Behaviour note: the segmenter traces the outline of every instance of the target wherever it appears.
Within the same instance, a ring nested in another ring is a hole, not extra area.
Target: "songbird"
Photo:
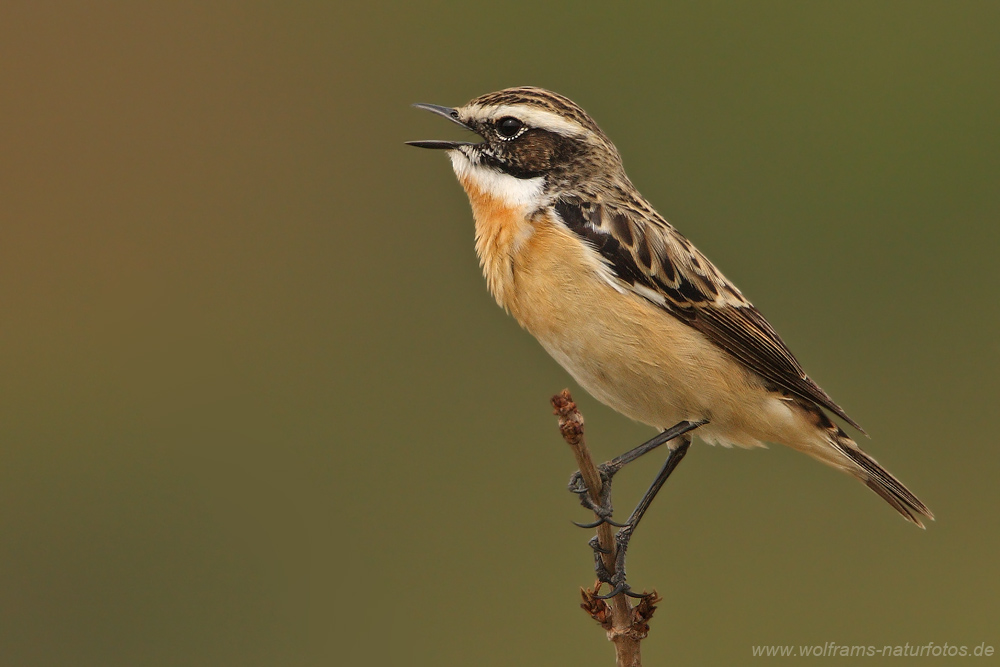
[[[670,456],[653,485],[619,534],[620,575],[613,582],[616,592],[629,592],[624,582],[624,551],[630,536],[650,501],[687,449],[693,429],[706,443],[749,448],[781,443],[860,479],[908,520],[922,527],[921,517],[933,519],[931,511],[895,477],[868,455],[823,410],[829,411],[863,433],[863,429],[811,379],[766,319],[720,271],[645,200],[628,179],[617,149],[586,111],[564,96],[536,87],[515,87],[483,95],[456,109],[424,103],[413,105],[443,116],[480,136],[481,142],[413,141],[412,146],[445,150],[470,201],[475,222],[475,246],[490,293],[582,387],[597,399],[630,418],[663,430],[659,436],[615,460],[623,464],[669,440]],[[602,519],[610,522],[610,508],[595,507]]]

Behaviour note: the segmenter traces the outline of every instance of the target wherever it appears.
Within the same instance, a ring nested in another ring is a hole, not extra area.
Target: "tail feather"
[[[868,487],[882,498],[906,519],[920,527],[924,527],[921,517],[932,520],[934,516],[928,507],[922,502],[900,481],[864,451],[813,402],[795,397],[794,401],[813,425],[824,432],[826,443],[800,448],[823,462],[850,473],[865,483]]]
[[[874,459],[862,450],[841,431],[836,443],[837,448],[856,464],[862,474],[857,475],[869,488],[880,496],[902,515],[906,519],[923,528],[922,516],[933,521],[934,516],[928,507],[921,501],[901,482]]]

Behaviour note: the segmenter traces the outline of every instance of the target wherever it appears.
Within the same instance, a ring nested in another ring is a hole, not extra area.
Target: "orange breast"
[[[467,177],[460,180],[470,200],[476,225],[475,245],[489,290],[500,305],[509,311],[514,291],[515,272],[514,263],[519,253],[534,231],[532,223],[526,219],[525,209],[511,207],[500,199],[482,190]]]

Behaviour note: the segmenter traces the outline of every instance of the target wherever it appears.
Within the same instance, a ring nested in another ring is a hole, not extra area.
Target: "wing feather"
[[[621,284],[654,303],[701,333],[744,365],[775,386],[812,401],[833,412],[863,433],[863,429],[810,378],[774,329],[761,314],[692,244],[650,208],[640,211],[572,198],[560,199],[555,205],[556,211],[567,227],[593,245]]]

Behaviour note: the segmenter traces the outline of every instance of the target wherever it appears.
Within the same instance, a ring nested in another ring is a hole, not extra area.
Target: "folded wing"
[[[774,329],[753,305],[685,238],[650,208],[638,204],[642,210],[611,206],[574,197],[559,200],[554,207],[565,225],[592,245],[609,267],[620,287],[634,291],[700,332],[747,367],[775,386],[812,401],[834,413],[862,432],[862,428],[810,378]]]

